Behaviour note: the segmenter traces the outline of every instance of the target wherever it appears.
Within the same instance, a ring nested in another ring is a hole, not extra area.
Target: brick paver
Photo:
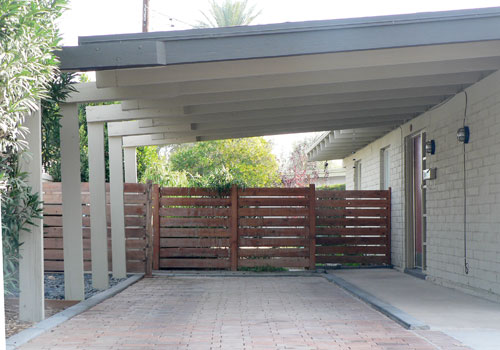
[[[442,333],[433,331],[409,331],[320,277],[156,277],[151,279],[144,279],[116,296],[79,315],[24,345],[20,349],[48,349],[53,350],[80,349],[105,350],[126,349],[131,350],[162,349],[225,349],[229,350],[246,349],[258,350],[285,349],[323,349],[327,350],[346,349],[429,350],[433,349],[450,350],[467,349],[451,338]]]

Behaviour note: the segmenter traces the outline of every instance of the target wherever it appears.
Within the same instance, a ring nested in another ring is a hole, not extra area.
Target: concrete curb
[[[322,277],[342,288],[370,305],[377,310],[407,329],[414,330],[426,330],[430,329],[428,325],[399,309],[383,301],[339,277],[331,274],[322,274]]]
[[[300,272],[302,271],[294,272],[262,272],[228,271],[221,271],[211,272],[207,271],[185,272],[159,272],[157,271],[153,273],[153,276],[166,277],[317,277],[320,275],[316,272]]]
[[[132,276],[114,286],[83,301],[60,312],[38,323],[33,326],[18,333],[10,337],[6,341],[6,350],[13,350],[66,321],[104,301],[114,296],[144,277],[144,274],[136,274]]]

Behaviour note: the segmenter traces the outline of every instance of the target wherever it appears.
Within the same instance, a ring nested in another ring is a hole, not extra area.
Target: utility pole
[[[149,0],[143,0],[143,13],[142,28],[142,32],[148,32],[149,22]]]

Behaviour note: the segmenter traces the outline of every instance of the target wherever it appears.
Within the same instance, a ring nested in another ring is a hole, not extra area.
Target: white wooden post
[[[112,249],[112,269],[114,278],[122,278],[126,277],[126,241],[125,234],[124,201],[123,163],[122,148],[122,137],[109,137],[109,157],[110,179],[110,198]]]
[[[64,273],[65,291],[65,299],[70,300],[84,300],[84,276],[83,253],[82,218],[82,205],[80,171],[80,146],[79,133],[78,110],[76,104],[62,104],[60,112],[62,116],[60,136],[61,148],[62,206],[63,222]]]
[[[124,149],[125,171],[125,182],[128,183],[137,183],[137,175],[136,152],[136,147],[125,147]]]
[[[43,219],[32,220],[34,224],[27,227],[30,232],[20,231],[20,241],[22,244],[20,248],[19,275],[19,286],[20,290],[19,305],[19,318],[23,321],[37,322],[44,319],[44,268],[43,245]],[[43,201],[42,194],[42,176],[41,153],[41,109],[32,114],[27,116],[24,124],[30,131],[26,137],[29,147],[29,157],[23,157],[21,164],[23,170],[29,174],[27,182],[32,188],[33,193],[39,193],[39,199]]]
[[[91,235],[92,282],[93,287],[97,289],[107,289],[109,284],[108,270],[108,246],[107,237],[106,204],[105,169],[104,144],[104,122],[87,123],[88,137],[89,175],[90,205]]]
[[[4,259],[0,258],[0,350],[4,350],[6,346],[5,339],[5,319],[4,298],[4,285],[3,264],[3,260]],[[2,224],[1,215],[1,209],[0,211],[0,238],[3,242]],[[0,257],[3,257],[3,246],[4,245],[0,244]],[[0,194],[0,207],[1,205],[1,192]]]

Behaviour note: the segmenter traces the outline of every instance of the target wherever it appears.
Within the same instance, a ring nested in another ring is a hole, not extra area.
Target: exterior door
[[[423,268],[423,253],[424,255],[423,246],[423,203],[422,174],[422,161],[423,157],[422,150],[422,135],[418,134],[413,139],[413,172],[412,176],[413,190],[413,208],[412,212],[413,216],[414,262],[414,268]]]

